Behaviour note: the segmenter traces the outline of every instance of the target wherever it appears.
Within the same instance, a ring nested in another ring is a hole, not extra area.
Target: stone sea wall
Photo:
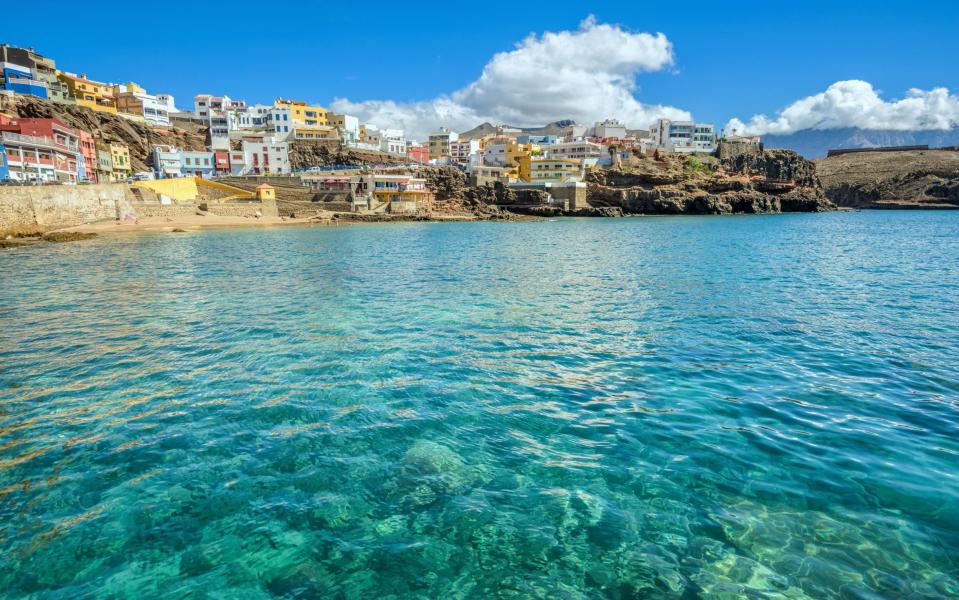
[[[126,184],[103,184],[72,186],[55,185],[47,186],[0,186],[0,234],[35,229],[51,229],[75,226],[91,222],[115,219],[126,213],[133,214],[132,205],[134,198]]]
[[[131,215],[139,218],[162,217],[170,218],[185,217],[195,215],[198,207],[195,203],[162,204],[156,203],[133,203]]]
[[[218,216],[247,217],[278,217],[277,203],[274,201],[269,200],[261,202],[204,202],[199,205],[200,209]]]

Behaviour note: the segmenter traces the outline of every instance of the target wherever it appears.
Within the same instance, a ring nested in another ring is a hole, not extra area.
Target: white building
[[[651,127],[652,147],[671,152],[694,152],[711,153],[716,150],[716,138],[715,129],[712,124],[702,124],[689,121],[672,121],[668,119],[660,119]]]
[[[588,130],[587,126],[583,125],[573,124],[566,127],[562,130],[561,135],[566,141],[572,141],[582,139],[586,134]]]
[[[272,135],[267,136],[243,138],[242,143],[243,159],[236,162],[242,167],[242,172],[236,172],[233,166],[232,156],[238,152],[231,152],[231,172],[236,175],[261,174],[288,174],[292,172],[289,161],[288,152],[288,143]]]
[[[292,119],[292,112],[288,106],[280,105],[275,105],[270,107],[268,125],[268,129],[273,137],[280,141],[285,141],[290,137],[291,133],[295,131],[295,125]]]
[[[167,145],[156,145],[153,151],[153,166],[157,178],[181,177],[183,175],[181,158],[179,149],[173,146]]]
[[[180,112],[175,105],[175,100],[174,96],[167,94],[157,94],[156,97],[159,102],[164,105],[168,113],[173,113]]]
[[[380,142],[379,141],[380,150],[387,153],[405,155],[407,147],[407,141],[403,130],[399,129],[384,129],[379,132]]]
[[[545,154],[546,158],[557,159],[573,159],[582,161],[587,166],[592,166],[596,164],[605,164],[610,162],[610,158],[607,145],[602,144],[585,140],[577,141],[561,142],[545,145],[541,147]]]
[[[479,140],[473,139],[468,140],[458,140],[450,142],[450,156],[453,163],[462,165],[469,164],[471,160],[471,156],[479,155],[480,148],[480,144]]]
[[[235,114],[246,109],[245,101],[231,99],[227,96],[214,96],[206,94],[194,96],[194,112],[197,116],[208,124],[211,141],[211,147],[216,150],[230,150],[230,131],[236,129],[236,119]]]
[[[327,115],[327,121],[329,125],[334,127],[339,131],[340,137],[343,143],[349,145],[353,145],[360,141],[360,126],[358,118],[350,115],[328,112]]]
[[[597,122],[592,129],[592,136],[601,139],[624,139],[627,135],[626,130],[626,126],[622,123],[615,119],[607,119],[601,122]]]

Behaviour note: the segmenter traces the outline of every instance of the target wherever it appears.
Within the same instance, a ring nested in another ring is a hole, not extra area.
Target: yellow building
[[[506,144],[505,153],[505,164],[511,166],[516,165],[520,165],[522,160],[530,158],[533,152],[533,148],[531,144],[520,144],[513,141]]]
[[[129,82],[122,85],[113,85],[113,95],[118,96],[122,93],[129,93],[146,94],[146,90],[134,82]]]
[[[130,160],[129,149],[125,144],[117,142],[113,142],[109,144],[109,149],[111,156],[113,169],[112,178],[113,181],[124,181],[132,175],[132,168]]]
[[[60,81],[65,84],[69,91],[70,95],[74,97],[77,105],[82,106],[101,112],[116,113],[117,109],[113,86],[87,79],[85,73],[79,76],[69,73],[58,71],[57,76]]]
[[[290,113],[290,117],[293,122],[294,126],[299,125],[319,126],[330,125],[328,118],[328,110],[322,107],[309,105],[304,102],[285,99],[277,99],[274,104],[276,107],[289,109]]]
[[[582,164],[580,160],[572,159],[556,159],[536,158],[528,155],[521,158],[519,164],[519,179],[525,182],[561,182],[578,181],[582,179]]]

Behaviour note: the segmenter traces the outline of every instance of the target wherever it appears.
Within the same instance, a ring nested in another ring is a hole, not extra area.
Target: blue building
[[[552,144],[558,142],[558,137],[555,135],[521,135],[516,138],[517,143],[522,144]]]
[[[48,96],[47,86],[46,82],[35,79],[32,71],[30,68],[7,62],[2,62],[2,83],[0,83],[0,87],[18,94],[29,95],[46,99]]]
[[[9,177],[9,166],[7,158],[6,149],[4,145],[0,143],[0,181],[6,181]]]

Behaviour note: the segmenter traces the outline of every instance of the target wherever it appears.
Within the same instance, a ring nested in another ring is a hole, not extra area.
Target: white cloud
[[[514,50],[498,53],[486,64],[480,78],[461,89],[429,101],[405,103],[382,100],[356,102],[340,98],[331,103],[333,110],[357,115],[361,120],[383,127],[403,127],[412,137],[421,138],[441,125],[458,131],[469,129],[484,121],[522,126],[539,126],[555,120],[570,118],[586,124],[609,117],[618,118],[634,128],[646,128],[657,118],[690,119],[688,112],[669,106],[643,104],[637,100],[635,78],[638,74],[666,69],[674,63],[672,44],[663,34],[633,33],[615,25],[599,24],[591,16],[575,31],[547,32],[539,36],[531,35],[518,44]]]
[[[937,130],[948,129],[959,125],[959,96],[951,95],[946,88],[935,88],[928,91],[913,88],[900,100],[884,101],[870,83],[859,80],[848,80],[834,83],[824,92],[798,100],[780,112],[774,120],[762,114],[754,116],[746,123],[734,117],[726,126],[727,133],[734,130],[742,134],[789,134],[802,129],[830,129],[852,127],[867,129],[908,130]]]

